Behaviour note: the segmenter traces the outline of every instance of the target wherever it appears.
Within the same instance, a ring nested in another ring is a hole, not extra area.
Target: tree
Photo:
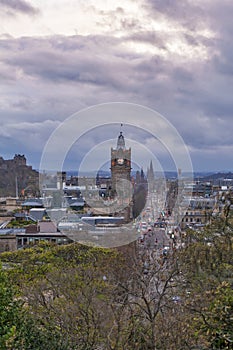
[[[222,215],[217,217],[201,232],[191,231],[192,239],[188,245],[179,254],[179,267],[182,272],[182,276],[183,282],[179,289],[184,293],[185,307],[185,311],[191,316],[186,328],[192,329],[193,335],[199,345],[203,349],[232,349],[233,341],[232,323],[233,305],[233,292],[232,288],[233,276],[233,239],[232,212],[229,210],[224,210]]]
[[[86,247],[76,244],[58,247],[46,244],[41,244],[36,247],[13,253],[3,254],[2,258],[10,264],[8,275],[12,282],[16,281],[20,289],[20,298],[25,301],[24,312],[24,326],[21,330],[21,337],[17,339],[17,349],[26,349],[34,343],[32,349],[37,349],[38,343],[35,339],[40,339],[41,344],[45,344],[43,348],[50,349],[93,349],[98,346],[102,346],[106,341],[105,337],[111,327],[111,308],[107,301],[111,294],[111,286],[108,281],[102,278],[106,275],[110,278],[111,271],[119,267],[113,264],[120,261],[115,259],[118,252]]]
[[[113,347],[109,349],[136,349],[140,350],[157,349],[160,337],[158,330],[158,325],[161,320],[161,316],[165,311],[169,302],[172,298],[171,287],[172,281],[178,272],[176,262],[172,259],[172,255],[168,258],[159,255],[158,252],[154,252],[149,249],[138,250],[134,256],[134,261],[126,259],[123,266],[124,270],[127,274],[127,279],[118,280],[113,284],[115,288],[111,302],[116,315],[114,324],[116,325],[114,334],[111,334],[112,343],[114,343],[114,339],[118,339],[118,347]],[[126,265],[128,261],[131,265]]]
[[[1,267],[0,272],[0,349],[5,350],[3,349],[8,349],[13,342],[17,332],[17,327],[19,322],[19,318],[20,304],[18,301],[14,300],[14,292],[12,286],[8,283],[7,278],[5,273]]]
[[[52,350],[56,349],[63,350],[68,350],[69,348],[63,344],[61,336],[56,329],[47,330],[42,328],[40,324],[36,322],[36,318],[32,315],[29,309],[24,302],[17,290],[9,280],[7,272],[3,271],[1,267],[0,272],[0,350],[38,350],[43,349]]]
[[[205,350],[232,349],[232,284],[233,280],[232,227],[232,213],[226,210],[227,216],[217,217],[212,224],[200,232],[193,231],[187,232],[188,237],[185,247],[164,254],[157,249],[146,247],[142,248],[135,244],[118,250],[103,249],[84,246],[76,243],[65,246],[56,246],[46,243],[40,244],[36,247],[16,252],[1,254],[0,258],[7,264],[8,269],[2,273],[1,292],[2,308],[0,325],[7,325],[5,329],[1,328],[4,342],[2,349],[36,350],[41,348],[63,350],[87,350],[91,349],[120,350],[157,350],[161,349],[178,350],[200,349]]]
[[[229,350],[233,348],[233,329],[232,325],[233,319],[233,291],[229,283],[223,282],[218,286],[208,307],[202,314],[199,320],[200,324],[198,324],[200,334],[204,334],[206,337],[210,345],[211,349],[215,350],[222,349],[229,349]]]

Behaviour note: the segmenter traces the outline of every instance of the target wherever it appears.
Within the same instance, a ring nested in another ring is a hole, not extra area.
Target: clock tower
[[[130,206],[132,194],[131,175],[131,148],[127,149],[126,150],[125,141],[122,131],[120,133],[117,140],[117,148],[111,148],[111,172],[112,192],[113,196],[117,198],[122,204],[122,212],[117,214],[123,214],[127,222],[130,218]]]

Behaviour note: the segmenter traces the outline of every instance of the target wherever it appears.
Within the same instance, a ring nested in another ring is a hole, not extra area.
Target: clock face
[[[124,163],[124,159],[123,158],[119,158],[117,161],[118,164],[121,165]]]

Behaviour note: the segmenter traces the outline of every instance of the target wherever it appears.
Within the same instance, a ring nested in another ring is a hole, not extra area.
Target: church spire
[[[152,160],[150,161],[150,165],[147,170],[147,178],[149,182],[153,182],[155,177],[154,176],[154,172]]]

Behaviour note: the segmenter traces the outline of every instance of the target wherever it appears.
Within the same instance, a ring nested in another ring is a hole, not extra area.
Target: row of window
[[[33,245],[38,243],[41,241],[46,241],[58,244],[64,244],[68,243],[69,239],[64,237],[60,238],[56,237],[55,238],[45,237],[36,237],[38,238],[32,237],[24,237],[22,238],[18,238],[17,241],[17,246],[20,247],[26,246],[29,245]]]
[[[185,216],[186,215],[191,215],[196,216],[197,215],[201,216],[205,215],[205,212],[198,212],[194,211],[196,212],[186,212]]]
[[[194,221],[194,218],[190,217],[190,218],[185,217],[187,218],[183,218],[182,221],[183,222],[191,222],[192,223],[193,222],[202,223],[201,219],[200,218],[196,218]]]

